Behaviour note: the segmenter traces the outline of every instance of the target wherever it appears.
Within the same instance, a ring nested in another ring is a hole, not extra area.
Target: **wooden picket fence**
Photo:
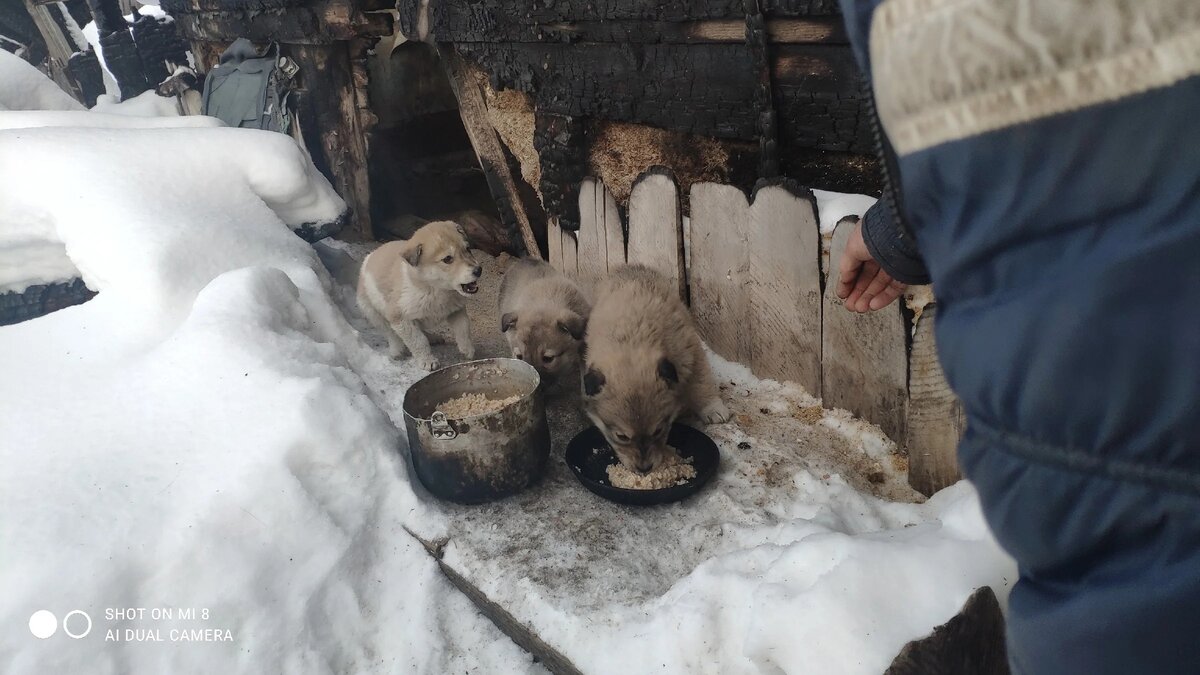
[[[785,184],[762,186],[749,197],[737,187],[713,183],[694,183],[689,192],[690,218],[683,218],[678,187],[670,172],[652,168],[635,182],[628,203],[628,223],[624,223],[615,199],[598,179],[586,179],[579,190],[580,228],[576,233],[562,229],[552,220],[548,227],[549,263],[585,284],[592,284],[623,263],[644,263],[677,281],[681,298],[688,302],[704,339],[720,356],[749,366],[758,377],[796,382],[832,408],[843,408],[877,425],[909,455],[910,484],[927,495],[959,479],[954,450],[964,425],[961,407],[945,383],[937,361],[932,329],[935,305],[926,306],[913,320],[897,305],[869,314],[846,312],[827,278],[836,267],[854,224],[850,219],[839,224],[830,239],[822,240],[815,203],[810,191]]]

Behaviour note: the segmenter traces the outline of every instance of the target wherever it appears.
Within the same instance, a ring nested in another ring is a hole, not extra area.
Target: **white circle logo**
[[[79,610],[73,610],[66,615],[63,620],[63,630],[70,638],[79,639],[88,635],[92,629],[92,621],[90,617],[86,612]],[[87,628],[80,633],[73,633],[68,629],[67,622],[75,615],[80,615],[87,621]]]
[[[46,639],[54,635],[58,627],[58,622],[56,616],[51,612],[47,610],[39,610],[31,615],[28,625],[31,632],[34,636],[40,639]]]

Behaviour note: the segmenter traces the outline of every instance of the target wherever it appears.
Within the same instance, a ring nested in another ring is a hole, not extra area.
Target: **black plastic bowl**
[[[616,456],[598,428],[592,426],[577,434],[567,445],[565,460],[582,484],[592,492],[613,502],[642,506],[662,504],[679,501],[699,491],[717,472],[720,454],[716,445],[704,432],[679,423],[673,425],[667,443],[676,449],[683,459],[691,458],[697,475],[683,484],[655,490],[643,490],[612,487],[607,475],[607,467],[617,462]]]

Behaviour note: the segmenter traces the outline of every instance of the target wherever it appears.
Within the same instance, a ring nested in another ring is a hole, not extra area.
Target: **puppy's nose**
[[[474,277],[479,278],[482,273],[482,267],[478,265],[473,268],[472,272]]]
[[[645,473],[649,473],[653,468],[653,462],[648,459],[642,459],[637,462],[637,467],[640,472]]]

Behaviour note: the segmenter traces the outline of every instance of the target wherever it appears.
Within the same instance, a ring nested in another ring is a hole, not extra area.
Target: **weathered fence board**
[[[632,188],[629,203],[628,258],[629,263],[641,263],[664,274],[677,285],[681,299],[687,301],[687,283],[683,249],[683,233],[677,185],[674,178],[667,171],[652,171],[642,175]]]
[[[691,212],[689,234],[691,253],[691,267],[688,272],[691,292],[692,310],[702,335],[712,349],[725,358],[742,363],[749,363],[751,359],[750,261],[747,244],[750,221],[749,206],[745,195],[737,187],[712,183],[698,183],[691,186],[690,197]]]
[[[581,183],[579,194],[580,228],[578,233],[578,249],[577,260],[581,281],[588,285],[593,285],[606,276],[608,271],[625,262],[625,245],[621,219],[615,199],[599,179],[589,178]]]
[[[842,408],[877,425],[900,447],[905,447],[908,397],[907,384],[908,359],[905,333],[906,327],[898,303],[878,311],[860,314],[847,311],[836,293],[836,272],[831,272],[825,289],[822,325],[823,339],[822,362],[822,396],[825,407]],[[829,270],[836,270],[848,238],[856,224],[852,221],[846,220],[838,224],[832,241]]]
[[[563,271],[562,238],[561,228],[558,225],[557,218],[550,218],[547,222],[547,246],[548,252],[547,261],[551,266],[560,271]]]
[[[667,171],[648,171],[631,190],[628,228],[623,230],[615,198],[598,179],[586,179],[579,188],[580,228],[577,234],[560,228],[552,217],[548,226],[550,264],[590,286],[624,261],[649,265],[676,280],[708,345],[723,357],[748,365],[759,377],[796,382],[823,399],[824,406],[845,409],[878,426],[910,456],[910,483],[927,495],[958,480],[955,447],[965,425],[960,403],[948,389],[937,362],[932,332],[934,304],[917,313],[911,353],[906,339],[910,327],[898,304],[867,314],[850,313],[836,296],[836,281],[827,282],[822,296],[822,277],[834,274],[857,218],[843,218],[831,235],[821,235],[811,196],[806,191],[786,185],[767,185],[757,190],[751,203],[737,186],[698,182],[690,187],[691,217],[681,216],[677,183]]]
[[[818,397],[821,391],[821,282],[818,264],[820,253],[820,236],[811,196],[780,186],[771,186],[757,190],[750,210],[751,226],[749,230],[751,317],[751,369],[761,377],[797,382]]]
[[[961,403],[949,388],[937,358],[934,330],[935,305],[927,305],[916,323],[909,363],[909,395],[906,446],[909,458],[909,481],[913,488],[927,495],[955,482],[960,478],[956,453],[958,441],[965,429],[965,418]]]

